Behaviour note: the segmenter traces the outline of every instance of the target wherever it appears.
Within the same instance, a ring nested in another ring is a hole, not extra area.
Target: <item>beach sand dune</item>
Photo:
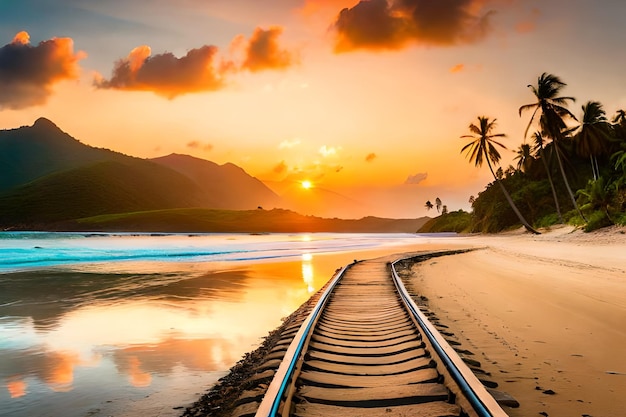
[[[437,258],[414,265],[411,281],[417,292],[428,298],[429,306],[460,340],[463,345],[477,354],[476,358],[500,385],[500,390],[510,393],[521,403],[521,408],[508,410],[511,416],[621,416],[626,408],[626,289],[626,235],[623,228],[614,228],[593,234],[584,234],[569,227],[563,227],[538,236],[518,232],[504,235],[460,238],[463,243],[478,249],[467,253]]]

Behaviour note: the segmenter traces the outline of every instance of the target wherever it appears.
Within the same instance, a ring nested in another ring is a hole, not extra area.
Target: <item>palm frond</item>
[[[522,112],[523,112],[532,108],[536,108],[538,106],[537,103],[532,103],[534,104],[528,104],[520,106],[519,111],[519,115],[521,118]]]
[[[524,137],[525,138],[527,137],[528,133],[529,130],[532,124],[537,113],[540,109],[541,108],[537,105],[535,105],[535,109],[533,113],[525,130]],[[531,105],[526,105],[529,106]],[[520,115],[521,117],[521,112]]]

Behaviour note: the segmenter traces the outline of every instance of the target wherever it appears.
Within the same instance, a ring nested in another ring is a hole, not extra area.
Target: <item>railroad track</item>
[[[353,263],[336,275],[294,337],[256,412],[258,417],[275,416],[419,416],[423,417],[476,416],[507,417],[505,413],[468,367],[413,302],[392,265],[383,259]]]

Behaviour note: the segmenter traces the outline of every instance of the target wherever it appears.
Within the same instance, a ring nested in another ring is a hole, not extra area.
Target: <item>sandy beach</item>
[[[626,355],[626,229],[616,227],[586,234],[567,225],[535,236],[520,231],[491,236],[481,235],[451,239],[450,245],[454,247],[472,247],[477,249],[468,253],[436,258],[414,266],[411,281],[417,291],[428,299],[429,306],[460,340],[464,346],[475,352],[483,367],[500,386],[499,390],[511,393],[521,404],[519,409],[506,409],[511,416],[619,416],[626,407]]]
[[[477,235],[446,237],[427,237],[418,245],[397,247],[392,250],[368,251],[319,257],[327,267],[349,263],[348,257],[369,259],[392,253],[399,258],[430,251],[472,249],[468,252],[438,257],[413,265],[408,281],[415,293],[427,299],[426,303],[461,344],[463,349],[472,351],[491,380],[499,384],[498,390],[509,393],[521,403],[520,408],[504,408],[511,417],[532,416],[560,416],[607,417],[623,415],[626,399],[622,394],[626,388],[626,297],[626,228],[614,227],[591,233],[584,233],[569,226],[561,226],[534,236],[521,230],[495,235]]]

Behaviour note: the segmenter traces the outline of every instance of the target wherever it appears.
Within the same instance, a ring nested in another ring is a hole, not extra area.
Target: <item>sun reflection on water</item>
[[[39,398],[61,407],[62,398],[53,393],[73,392],[72,397],[79,401],[96,393],[88,392],[95,383],[107,387],[107,395],[132,397],[145,395],[160,389],[171,380],[179,377],[205,379],[211,373],[223,372],[258,345],[266,333],[280,324],[280,319],[293,311],[316,290],[312,254],[304,253],[300,262],[257,264],[253,269],[244,265],[224,271],[214,270],[199,272],[198,268],[190,269],[186,274],[173,271],[168,263],[162,271],[115,274],[53,271],[31,272],[12,275],[11,293],[6,292],[7,303],[0,299],[0,332],[9,337],[0,339],[0,404],[12,399],[10,411],[19,414],[26,410],[34,415],[45,410],[24,407],[43,407]],[[24,397],[28,403],[20,402]]]
[[[302,256],[302,276],[303,280],[307,287],[307,291],[309,294],[315,292],[314,279],[315,275],[312,261],[313,259],[313,255],[309,253],[303,253]]]
[[[78,417],[89,411],[79,409],[85,404],[99,404],[114,398],[122,409],[157,392],[193,394],[198,386],[211,385],[245,354],[258,346],[266,334],[303,303],[340,267],[354,258],[352,254],[326,254],[317,249],[321,242],[332,241],[333,237],[324,235],[290,235],[276,253],[288,257],[288,261],[258,259],[250,263],[208,262],[179,263],[144,261],[85,264],[0,274],[0,403],[6,415],[62,415]],[[236,236],[237,241],[253,239],[247,236]],[[351,243],[351,248],[360,245],[359,241]],[[119,415],[106,409],[103,413]],[[174,405],[181,400],[170,400]]]
[[[22,380],[11,380],[6,383],[7,389],[11,398],[18,398],[24,396],[27,392],[26,390],[28,386],[26,382]]]

